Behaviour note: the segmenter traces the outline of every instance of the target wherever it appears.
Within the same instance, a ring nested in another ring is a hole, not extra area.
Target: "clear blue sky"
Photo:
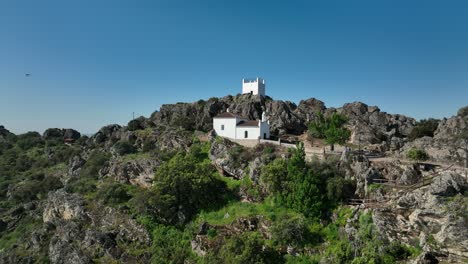
[[[32,130],[41,131],[49,127],[73,127],[85,133],[95,132],[104,125],[114,123],[125,124],[133,113],[148,116],[163,103],[187,102],[241,92],[241,78],[260,76],[267,80],[267,94],[276,99],[294,101],[314,97],[324,101],[327,106],[340,106],[346,102],[359,101],[378,106],[384,111],[409,115],[418,118],[452,116],[462,105],[468,105],[468,1],[360,1],[308,1],[304,0],[272,1],[217,0],[201,1],[158,0],[148,1],[96,1],[2,0],[0,4],[0,123],[16,133]]]

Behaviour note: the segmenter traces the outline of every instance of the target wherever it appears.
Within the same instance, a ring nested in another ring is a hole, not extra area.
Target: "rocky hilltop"
[[[220,113],[224,112],[229,108],[233,112],[250,119],[260,119],[262,113],[266,112],[270,122],[272,135],[281,136],[288,134],[299,135],[306,131],[308,122],[313,121],[319,113],[326,115],[336,112],[345,114],[349,119],[349,127],[354,132],[350,142],[366,144],[379,144],[383,143],[394,148],[401,146],[415,124],[417,120],[401,115],[394,115],[383,112],[376,106],[369,106],[360,102],[348,103],[339,108],[327,108],[323,102],[314,98],[300,101],[298,105],[289,101],[273,100],[272,98],[254,95],[245,94],[234,96],[228,96],[221,98],[213,98],[192,103],[180,103],[168,105],[162,105],[160,110],[153,113],[149,119],[155,124],[165,124],[186,126],[186,128],[207,131],[212,130],[212,118]]]
[[[431,120],[429,128],[422,122],[402,115],[385,113],[377,107],[358,102],[349,103],[337,108],[327,108],[323,102],[313,98],[294,103],[260,96],[238,95],[186,103],[164,105],[149,117],[139,117],[124,126],[113,124],[102,127],[96,134],[87,137],[72,129],[50,128],[42,134],[33,131],[17,136],[0,125],[0,263],[364,263],[462,263],[468,261],[468,187],[466,171],[463,167],[468,151],[463,134],[467,130],[468,112],[462,109],[455,116],[441,120]],[[346,127],[352,132],[348,147],[377,151],[380,156],[376,158],[367,152],[349,151],[308,159],[302,145],[289,149],[282,146],[268,144],[246,147],[212,134],[212,117],[228,110],[251,119],[260,119],[263,112],[267,114],[274,137],[305,141],[309,122],[314,121],[320,113],[326,117],[338,112],[347,117]],[[425,151],[429,162],[421,163],[407,160],[407,152],[414,149]]]

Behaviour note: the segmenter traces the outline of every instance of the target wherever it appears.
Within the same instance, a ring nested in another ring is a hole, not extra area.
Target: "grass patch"
[[[126,154],[119,159],[124,162],[127,162],[135,160],[150,159],[151,159],[151,155],[149,153],[140,152],[136,153]]]
[[[267,199],[264,203],[249,203],[237,201],[229,203],[229,204],[219,210],[210,212],[201,212],[196,219],[195,222],[200,223],[205,221],[213,225],[223,225],[232,223],[235,220],[241,217],[250,217],[254,216],[261,215],[265,217],[270,220],[275,220],[279,217],[285,215],[299,215],[291,210],[286,208],[275,205],[271,199]]]

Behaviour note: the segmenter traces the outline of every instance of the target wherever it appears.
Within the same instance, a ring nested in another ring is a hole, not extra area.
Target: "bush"
[[[35,179],[28,180],[17,184],[16,185],[12,194],[12,198],[17,201],[26,202],[42,198],[49,192],[63,187],[61,181],[56,177],[48,176],[44,177],[41,173],[42,177]]]
[[[121,156],[128,154],[131,154],[137,152],[137,150],[130,142],[126,141],[119,141],[113,147],[117,154]]]
[[[356,185],[354,181],[345,179],[341,177],[337,176],[330,178],[327,181],[327,197],[330,201],[335,202],[343,201],[348,198],[353,196],[355,192]]]
[[[467,106],[460,108],[457,113],[457,115],[461,117],[465,117],[468,116],[468,106]]]
[[[131,196],[128,192],[128,186],[123,184],[117,183],[106,183],[101,186],[97,193],[96,199],[97,198],[101,200],[107,205],[117,205],[128,201],[131,197]]]
[[[220,179],[216,170],[208,159],[209,143],[195,143],[187,153],[181,152],[174,155],[172,157],[168,156],[168,160],[159,167],[155,173],[154,185],[151,189],[138,192],[128,203],[134,213],[145,216],[157,223],[163,224],[182,225],[187,222],[201,210],[208,210],[215,209],[224,204],[232,195],[231,191],[227,188],[226,183]]]
[[[423,150],[415,148],[410,148],[412,149],[408,150],[407,155],[406,155],[409,159],[417,161],[424,161],[428,159],[429,158],[426,152]]]
[[[230,263],[234,264],[253,263],[284,263],[284,258],[265,244],[265,241],[261,237],[259,233],[255,232],[253,233],[243,233],[239,235],[231,237],[221,248],[217,258],[212,256],[208,263]]]
[[[434,133],[437,128],[440,121],[436,119],[424,119],[418,122],[417,122],[416,126],[412,129],[409,135],[409,139],[412,140],[426,136],[433,137]]]
[[[129,131],[134,131],[144,129],[144,125],[142,120],[138,119],[134,119],[130,121],[129,122],[127,127]]]
[[[152,235],[153,239],[152,248],[153,257],[152,258],[152,263],[159,263],[166,264],[164,263],[176,264],[193,263],[191,262],[187,262],[191,255],[190,242],[191,238],[181,231],[173,227],[159,225],[153,230]]]
[[[309,234],[305,220],[303,217],[295,216],[297,217],[293,217],[286,215],[274,221],[271,231],[272,239],[280,245],[286,245],[299,246],[308,240]]]
[[[44,145],[44,141],[39,133],[35,132],[27,132],[27,133],[20,135],[17,136],[17,140],[16,143],[22,150],[26,150],[30,149],[34,147],[42,146]]]
[[[81,178],[82,177],[86,177],[97,178],[99,171],[102,167],[110,158],[110,154],[103,152],[97,151],[93,151],[90,155],[88,159],[82,169],[80,173]]]

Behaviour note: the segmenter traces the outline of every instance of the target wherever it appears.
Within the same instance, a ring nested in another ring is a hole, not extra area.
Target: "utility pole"
[[[132,120],[135,120],[135,112],[132,112]]]

